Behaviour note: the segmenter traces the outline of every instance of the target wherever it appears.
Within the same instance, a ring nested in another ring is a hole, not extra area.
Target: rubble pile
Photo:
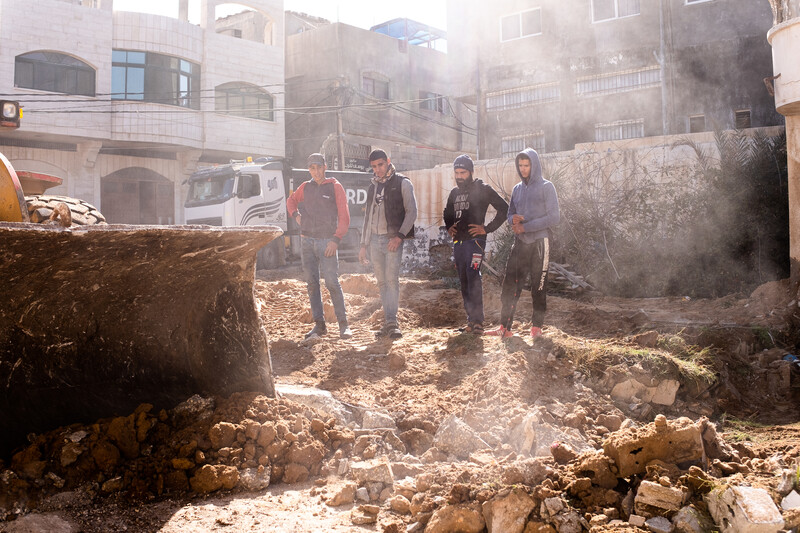
[[[141,499],[191,491],[199,495],[222,489],[261,490],[273,482],[295,483],[319,475],[325,457],[340,448],[353,445],[355,437],[351,430],[337,426],[334,418],[324,419],[312,409],[288,400],[272,399],[253,393],[238,393],[224,400],[207,399],[195,396],[170,411],[154,412],[151,405],[143,404],[128,416],[100,420],[90,425],[76,424],[33,437],[31,444],[13,455],[9,467],[0,472],[0,519],[10,518],[36,506],[53,493],[80,490],[92,497],[121,493]]]
[[[387,532],[487,532],[552,533],[753,531],[775,533],[800,527],[800,431],[789,426],[780,445],[751,444],[720,435],[714,419],[725,407],[751,403],[754,409],[784,405],[791,416],[797,375],[784,351],[776,349],[716,360],[709,379],[697,379],[675,367],[678,356],[663,347],[672,336],[641,324],[631,334],[628,317],[646,313],[633,308],[590,308],[588,304],[553,298],[553,324],[535,341],[521,334],[507,340],[480,338],[456,331],[464,310],[452,304],[458,293],[440,282],[404,281],[403,339],[376,339],[372,333],[381,317],[373,278],[356,273],[341,280],[355,334],[351,340],[332,335],[311,344],[301,340],[309,320],[304,283],[296,279],[255,284],[261,318],[270,335],[278,399],[249,392],[224,398],[193,397],[168,412],[144,403],[129,415],[69,426],[29,438],[29,444],[0,466],[0,522],[38,515],[50,521],[59,510],[90,532],[92,514],[113,504],[128,505],[140,516],[168,499],[184,506],[184,527],[208,513],[216,513],[230,493],[243,494],[234,500],[258,501],[252,523],[267,529],[277,507],[289,508],[290,517],[313,531],[317,520]],[[598,317],[602,319],[596,330],[623,332],[611,339],[577,335]],[[232,512],[211,518],[212,524],[249,530]],[[684,302],[659,301],[657,312],[672,305],[672,313],[684,313]],[[497,313],[497,294],[487,293],[488,313]],[[302,508],[280,502],[289,496],[303,499]],[[784,395],[783,404],[771,393],[773,386]]]
[[[361,425],[326,412],[340,409],[308,396],[304,405],[288,399],[271,399],[255,394],[236,394],[225,400],[194,397],[168,412],[143,405],[128,416],[102,420],[88,426],[72,425],[37,437],[0,473],[0,512],[5,520],[42,505],[51,507],[64,493],[79,492],[86,498],[98,499],[118,493],[145,500],[169,494],[199,497],[216,491],[262,491],[272,483],[295,483],[316,478],[320,497],[331,507],[350,505],[353,525],[380,524],[384,531],[498,531],[570,533],[616,531],[701,532],[710,530],[776,532],[800,525],[798,466],[779,456],[757,457],[744,444],[734,448],[720,438],[713,423],[704,418],[694,423],[687,418],[669,420],[661,414],[644,427],[617,415],[583,416],[581,430],[560,425],[549,411],[559,412],[561,405],[540,406],[517,421],[514,451],[506,443],[490,446],[491,433],[476,429],[453,414],[436,426],[422,419],[406,419],[396,426],[392,418],[377,412],[361,412]],[[611,426],[598,446],[585,437],[586,427]],[[566,417],[581,409],[573,405]]]

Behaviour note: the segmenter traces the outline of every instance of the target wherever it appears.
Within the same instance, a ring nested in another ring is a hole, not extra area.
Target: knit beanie
[[[473,161],[468,154],[462,154],[457,157],[454,161],[453,165],[454,169],[463,169],[467,170],[472,175],[474,167]]]

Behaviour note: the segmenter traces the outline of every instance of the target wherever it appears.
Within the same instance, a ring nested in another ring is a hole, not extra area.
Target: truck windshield
[[[215,176],[211,177],[191,180],[189,186],[189,190],[185,206],[188,207],[213,204],[222,203],[231,198],[234,184],[234,176]]]

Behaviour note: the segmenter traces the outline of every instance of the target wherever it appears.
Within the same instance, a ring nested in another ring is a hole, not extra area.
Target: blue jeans
[[[467,241],[456,242],[454,246],[454,259],[460,282],[461,291],[468,322],[482,324],[484,320],[484,313],[482,293],[482,279],[480,269],[484,256],[486,239],[472,239]]]
[[[399,303],[399,276],[404,240],[394,252],[388,251],[388,243],[390,239],[388,235],[376,235],[372,234],[370,245],[370,259],[372,263],[379,290],[384,312],[386,324],[397,324],[397,315]]]
[[[314,238],[302,236],[302,263],[307,282],[307,288],[314,322],[325,322],[324,316],[320,285],[320,273],[324,280],[331,297],[337,319],[340,324],[347,322],[343,292],[338,279],[338,252],[330,257],[325,257],[324,253],[330,238]]]

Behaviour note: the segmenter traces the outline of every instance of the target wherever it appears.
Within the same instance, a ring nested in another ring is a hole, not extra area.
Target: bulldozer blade
[[[269,396],[275,396],[266,333],[259,318],[254,293],[256,251],[282,233],[276,226],[246,227],[97,225],[70,229],[53,226],[0,222],[0,458],[24,442],[25,436],[75,422],[90,422],[102,417],[128,414],[143,402],[168,409],[194,394],[227,395],[239,391],[257,391]]]

